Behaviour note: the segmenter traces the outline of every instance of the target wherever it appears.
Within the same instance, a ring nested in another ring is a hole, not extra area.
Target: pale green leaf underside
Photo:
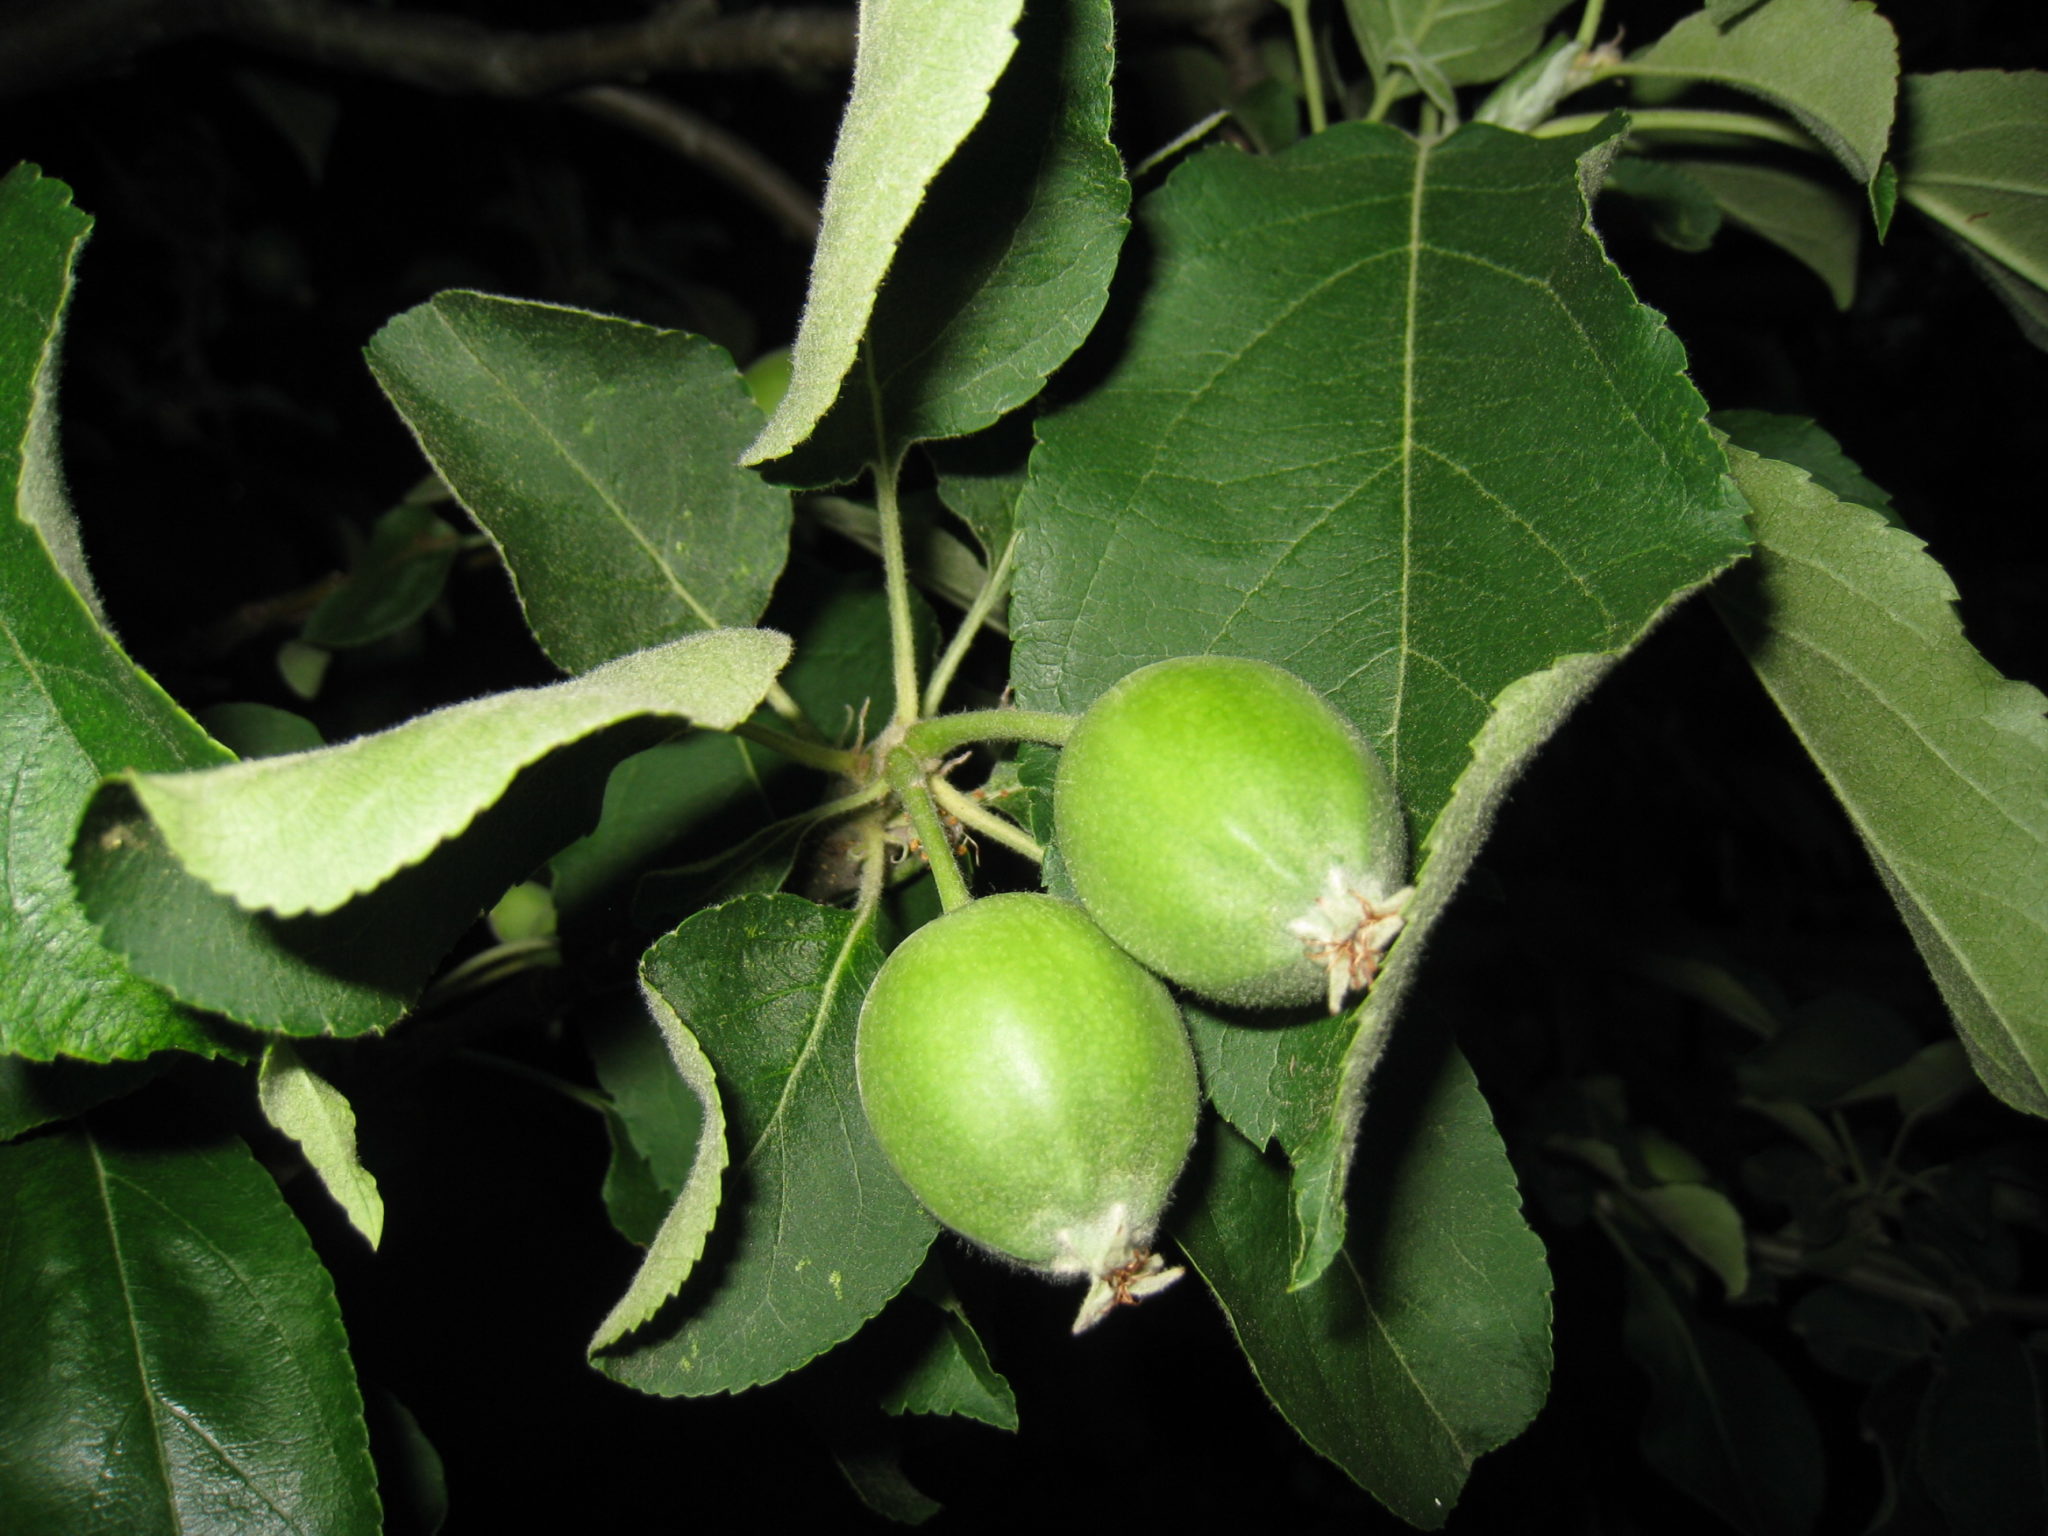
[[[1445,1523],[1476,1458],[1520,1434],[1544,1402],[1550,1371],[1550,1284],[1541,1244],[1521,1217],[1514,1175],[1468,1066],[1453,1051],[1436,1060],[1402,1063],[1428,1071],[1367,1133],[1373,1177],[1357,1193],[1354,1238],[1320,1281],[1306,1290],[1288,1290],[1286,1177],[1228,1128],[1217,1128],[1196,1205],[1171,1217],[1175,1235],[1218,1300],[1264,1389],[1301,1435],[1405,1521],[1430,1530]]]
[[[764,630],[725,630],[696,635],[625,657],[568,682],[502,693],[433,712],[378,734],[312,752],[239,763],[194,774],[133,774],[133,789],[172,849],[194,875],[243,906],[288,915],[331,911],[429,854],[501,797],[519,771],[558,749],[624,719],[650,715],[682,717],[707,728],[726,729],[752,713],[790,654],[787,637]]]
[[[628,1289],[599,1326],[588,1347],[592,1352],[608,1347],[649,1321],[679,1290],[698,1262],[719,1206],[722,1177],[729,1161],[724,1112],[713,1069],[697,1040],[661,992],[642,975],[641,990],[647,1009],[658,1025],[678,1075],[702,1107],[703,1119],[694,1158],[674,1203],[654,1237]]]
[[[1018,25],[1018,50],[991,95],[988,111],[930,186],[894,257],[870,316],[853,377],[800,450],[768,470],[778,482],[816,486],[857,480],[869,462],[912,442],[954,438],[977,431],[1031,399],[1090,331],[1103,309],[1125,231],[1130,191],[1109,132],[1112,102],[1112,15],[1108,0],[1076,0],[1064,5],[1030,7]]]
[[[535,637],[556,663],[571,673],[697,631],[754,623],[764,610],[787,555],[789,497],[734,462],[758,429],[760,416],[725,351],[705,339],[567,308],[456,290],[394,318],[368,344],[370,366],[437,470],[501,550]]]
[[[1838,309],[1846,309],[1854,298],[1859,253],[1868,216],[1865,200],[1837,183],[1829,185],[1800,174],[1744,162],[1684,160],[1684,172],[1708,189],[1729,219],[1785,250],[1820,277]]]
[[[0,1052],[46,1061],[60,1054],[100,1061],[175,1048],[211,1053],[221,1046],[199,1019],[135,977],[102,945],[76,899],[67,867],[72,833],[84,805],[103,776],[132,768],[165,770],[223,761],[228,757],[127,658],[73,581],[84,577],[56,458],[54,389],[58,341],[75,260],[92,221],[72,205],[68,188],[21,166],[0,180],[0,492],[7,502],[0,524],[0,1007]]]
[[[1731,448],[1731,465],[1754,510],[1760,552],[1752,568],[1715,591],[1717,602],[1761,678],[1851,817],[1949,1005],[1980,1076],[2007,1103],[2048,1115],[2048,721],[2037,689],[1999,676],[1965,639],[1954,607],[1955,589],[1918,540],[1871,511],[1839,501],[1794,467]]]
[[[1869,183],[1876,175],[1890,137],[1898,77],[1897,41],[1891,27],[1868,0],[1770,0],[1723,30],[1705,10],[1685,17],[1654,43],[1628,59],[1627,72],[1640,77],[1706,80],[1759,96],[1785,109],[1836,156],[1858,183]]]
[[[698,1266],[673,1308],[679,1326],[665,1335],[653,1329],[594,1361],[603,1372],[642,1391],[693,1396],[740,1390],[777,1379],[850,1337],[911,1280],[936,1231],[875,1144],[854,1085],[852,1054],[860,1005],[882,958],[869,921],[786,894],[747,895],[693,915],[645,956],[642,973],[693,1035],[717,1073],[732,1160],[709,1249],[719,1261]]]
[[[2036,289],[2048,288],[2048,73],[1986,70],[1906,76],[1903,85],[1899,191],[1906,201]]]
[[[1547,22],[1571,0],[1346,0],[1346,9],[1362,49],[1379,69],[1406,56],[1415,58],[1452,86],[1490,82],[1506,74],[1536,48]]]
[[[931,181],[987,109],[989,93],[1017,45],[1013,31],[1023,0],[863,0],[852,90],[832,162],[807,304],[793,352],[790,384],[774,415],[744,455],[749,464],[778,458],[803,441],[834,403],[854,359],[879,288],[901,238]]]
[[[265,1116],[275,1128],[298,1143],[312,1170],[373,1249],[380,1243],[385,1207],[374,1177],[361,1164],[357,1150],[354,1112],[344,1095],[309,1069],[291,1043],[276,1041],[265,1050],[257,1076],[258,1099]]]

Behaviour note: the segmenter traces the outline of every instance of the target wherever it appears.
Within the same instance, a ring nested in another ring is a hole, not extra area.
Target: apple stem
[[[943,910],[949,912],[967,904],[972,898],[953,853],[942,820],[917,761],[907,750],[899,747],[890,752],[887,765],[888,780],[909,817],[933,874]]]

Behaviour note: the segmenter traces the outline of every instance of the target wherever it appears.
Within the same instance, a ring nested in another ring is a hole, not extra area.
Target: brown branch
[[[816,243],[820,222],[818,206],[809,193],[775,163],[734,133],[652,92],[619,86],[593,86],[574,92],[568,99],[579,107],[639,133],[724,180],[764,210],[792,240],[807,246]]]
[[[853,57],[854,17],[851,9],[801,6],[719,15],[708,0],[666,0],[639,22],[538,33],[504,30],[433,12],[387,10],[341,0],[14,0],[0,28],[0,98],[29,94],[120,68],[143,54],[181,40],[218,39],[445,92],[519,97],[548,94],[598,82],[638,80],[660,72],[767,72],[799,77],[848,67]]]

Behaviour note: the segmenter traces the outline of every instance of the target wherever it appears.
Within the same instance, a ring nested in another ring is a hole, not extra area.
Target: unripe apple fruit
[[[1334,1014],[1348,995],[1369,986],[1406,905],[1406,828],[1398,799],[1375,754],[1347,721],[1302,680],[1270,663],[1202,655],[1142,667],[1112,686],[1081,717],[1062,752],[1053,795],[1057,847],[1088,914],[1130,954],[1168,979],[1225,1004],[1269,1008],[1323,999]]]
[[[876,1138],[904,1182],[936,1218],[981,1247],[1049,1276],[1087,1277],[1092,1283],[1074,1331],[1090,1326],[1116,1304],[1161,1288],[1175,1277],[1149,1249],[1159,1217],[1192,1141],[1198,1106],[1196,1068],[1176,1005],[1162,985],[1107,939],[1079,907],[1041,894],[1012,893],[976,899],[917,930],[890,955],[869,990],[858,1027],[856,1065],[860,1096]]]

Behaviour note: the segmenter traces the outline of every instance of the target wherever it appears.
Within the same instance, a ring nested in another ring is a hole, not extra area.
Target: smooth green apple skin
[[[868,992],[859,1024],[855,1061],[861,1098],[877,1140],[905,1183],[939,1221],[987,1249],[1049,1274],[1102,1274],[1143,1253],[1190,1147],[1198,1110],[1197,1072],[1177,1007],[1163,986],[1108,940],[1078,907],[1048,896],[1016,892],[978,899],[918,929],[890,955]]]
[[[1395,793],[1377,757],[1347,721],[1302,680],[1270,663],[1201,655],[1139,668],[1111,687],[1083,714],[1061,755],[1054,791],[1055,843],[1084,906],[1107,933],[1143,964],[1197,993],[1228,1004],[1265,1008],[1306,1003],[1326,995],[1330,979],[1289,926],[1308,915],[1336,877],[1348,887],[1388,895],[1405,881],[1406,827]]]

